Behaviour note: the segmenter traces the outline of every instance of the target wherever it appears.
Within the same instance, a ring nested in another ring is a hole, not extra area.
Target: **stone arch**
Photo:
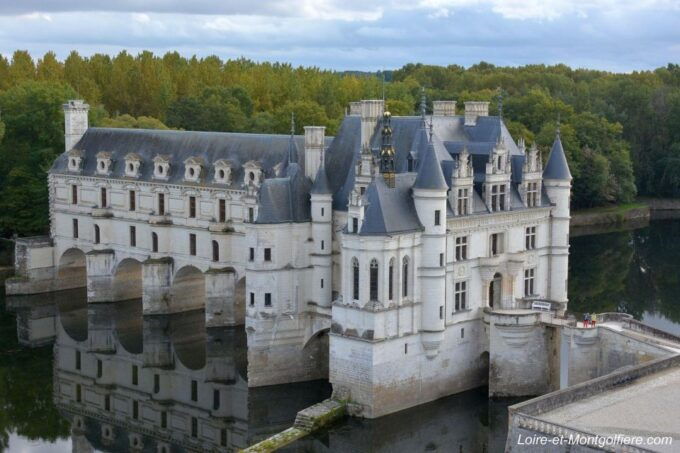
[[[172,285],[170,305],[170,312],[176,312],[201,309],[205,308],[205,276],[199,269],[192,265],[188,265],[179,269],[175,274]]]
[[[207,342],[206,324],[203,314],[197,311],[187,313],[169,315],[169,321],[168,325],[169,337],[173,347],[176,357],[183,366],[191,370],[199,370],[204,368],[206,364],[207,350],[206,352]]]
[[[134,258],[125,258],[116,265],[113,274],[113,286],[114,300],[121,300],[142,299],[142,263]]]
[[[88,309],[86,296],[84,294],[74,293],[74,291],[66,291],[55,293],[55,299],[59,320],[64,331],[71,339],[78,342],[87,341],[89,328],[88,321]]]
[[[311,362],[307,365],[312,369],[316,369],[319,375],[327,378],[329,370],[329,334],[330,328],[323,328],[313,334],[306,342],[302,351],[305,358]]]
[[[57,272],[57,290],[83,287],[87,287],[87,281],[86,258],[85,252],[77,248],[69,248],[60,256]]]

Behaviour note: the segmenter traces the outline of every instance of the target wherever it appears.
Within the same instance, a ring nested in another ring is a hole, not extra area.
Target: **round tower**
[[[551,237],[550,274],[548,292],[548,299],[562,303],[561,311],[565,311],[568,299],[567,288],[568,270],[569,236],[571,176],[558,129],[548,160],[543,173],[543,185],[553,206],[551,214]]]
[[[419,166],[418,173],[413,188],[414,203],[418,216],[423,227],[421,261],[419,268],[422,308],[422,342],[428,356],[432,357],[437,354],[442,339],[445,326],[446,236],[446,208],[448,187],[431,141]]]
[[[332,299],[332,221],[332,196],[325,169],[323,158],[315,177],[314,184],[310,192],[311,196],[311,206],[312,226],[313,250],[311,256],[311,261],[314,271],[314,284],[313,299],[321,307],[326,307],[330,308]]]

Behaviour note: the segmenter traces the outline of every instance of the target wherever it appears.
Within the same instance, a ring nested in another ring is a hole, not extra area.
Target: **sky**
[[[222,59],[244,57],[258,61],[274,61],[339,70],[367,70],[396,69],[408,63],[469,66],[480,61],[513,66],[540,63],[551,64],[564,63],[571,66],[622,72],[651,69],[680,61],[680,0],[275,0],[0,0],[0,53],[8,57],[16,49],[28,50],[35,58],[52,49],[61,60],[73,49],[86,56],[95,53],[115,54],[124,49],[134,54],[146,49],[160,54],[175,50],[186,56],[219,55]]]

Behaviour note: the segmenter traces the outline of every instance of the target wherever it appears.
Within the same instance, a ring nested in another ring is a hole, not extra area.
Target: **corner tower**
[[[82,137],[88,129],[88,119],[89,105],[82,100],[70,100],[63,106],[65,121],[65,151],[67,152],[71,150],[74,146]]]

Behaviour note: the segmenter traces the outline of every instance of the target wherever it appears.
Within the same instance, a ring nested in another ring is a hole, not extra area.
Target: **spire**
[[[388,187],[394,187],[395,183],[395,154],[392,142],[391,117],[390,112],[385,111],[383,115],[383,119],[382,140],[380,156],[380,172]]]
[[[562,180],[573,180],[570,172],[565,154],[561,141],[559,126],[556,131],[555,139],[550,152],[547,163],[543,172],[543,179]]]
[[[312,188],[310,192],[312,194],[332,194],[332,193],[325,169],[325,165],[322,156],[322,161],[317,172]]]
[[[294,111],[291,114],[291,131],[289,144],[288,159],[289,164],[293,163],[297,163],[297,147],[294,138],[295,126]]]
[[[422,121],[425,122],[426,110],[426,101],[425,88],[421,86],[421,94],[420,109]]]
[[[423,156],[422,156],[415,182],[413,188],[416,189],[439,190],[444,191],[448,190],[448,186],[442,170],[441,165],[433,145],[430,141]]]

